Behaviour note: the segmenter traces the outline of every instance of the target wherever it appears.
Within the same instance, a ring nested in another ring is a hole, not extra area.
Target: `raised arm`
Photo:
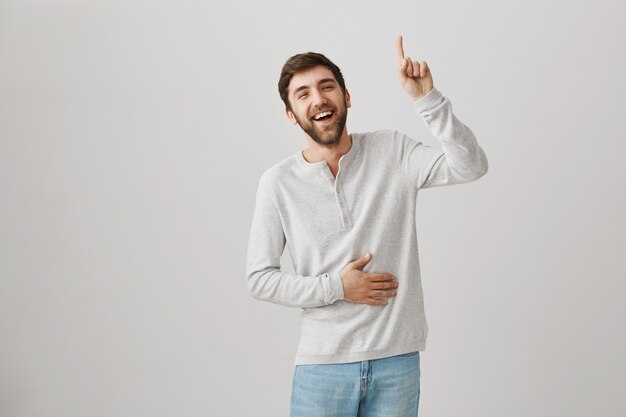
[[[479,145],[472,131],[454,115],[450,100],[434,87],[431,72],[426,61],[411,61],[410,57],[405,57],[402,45],[402,36],[396,38],[396,52],[399,63],[398,72],[401,84],[411,99],[415,109],[422,118],[432,133],[441,142],[442,150],[426,145],[399,132],[395,132],[399,141],[398,159],[402,170],[416,188],[424,188],[463,183],[476,180],[485,174],[489,168],[485,152]]]

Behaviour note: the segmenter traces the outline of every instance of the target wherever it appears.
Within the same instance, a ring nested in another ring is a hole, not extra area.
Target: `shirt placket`
[[[336,202],[341,220],[342,229],[347,229],[351,227],[351,219],[341,186],[343,176],[341,166],[341,159],[339,162],[339,168],[336,179],[333,175],[326,162],[322,162],[322,173],[333,189]]]

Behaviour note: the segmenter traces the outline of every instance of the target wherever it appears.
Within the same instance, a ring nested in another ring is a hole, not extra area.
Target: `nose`
[[[311,94],[312,94],[312,102],[313,106],[317,107],[321,107],[326,104],[327,104],[327,100],[325,96],[323,95],[321,91],[317,90],[313,90]]]

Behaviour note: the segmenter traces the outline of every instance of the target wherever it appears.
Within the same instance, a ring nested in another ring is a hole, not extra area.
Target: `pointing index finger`
[[[403,43],[403,39],[401,35],[396,36],[396,50],[398,58],[398,61],[401,62],[403,61],[405,57],[404,55],[403,46],[402,41]]]

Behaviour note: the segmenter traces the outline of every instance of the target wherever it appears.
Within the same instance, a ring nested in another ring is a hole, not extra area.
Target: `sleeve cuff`
[[[339,300],[343,300],[344,297],[343,284],[339,273],[334,272],[326,275],[328,280],[328,291],[326,299],[327,304],[332,304]]]
[[[443,102],[443,94],[437,89],[434,86],[433,89],[423,96],[413,102],[414,107],[416,111],[420,114],[427,112],[433,109]]]

